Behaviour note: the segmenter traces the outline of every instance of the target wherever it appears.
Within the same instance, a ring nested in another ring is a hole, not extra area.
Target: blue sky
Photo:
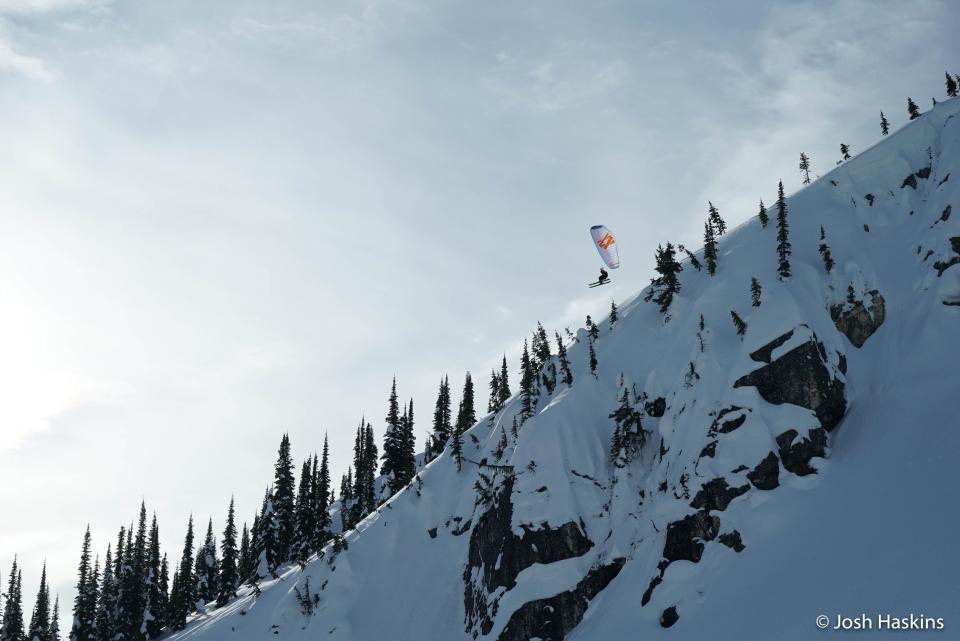
[[[754,213],[760,197],[771,203],[781,177],[790,192],[800,187],[797,156],[806,151],[817,174],[834,166],[842,141],[855,153],[878,141],[881,109],[895,128],[906,121],[906,95],[925,109],[943,90],[944,69],[957,73],[959,6],[949,2],[808,1],[804,2],[395,2],[0,0],[0,507],[17,517],[0,522],[0,574],[19,551],[31,591],[45,556],[60,594],[68,601],[83,527],[90,521],[98,550],[135,514],[142,497],[158,512],[165,546],[177,550],[189,511],[220,528],[231,493],[249,520],[267,483],[280,434],[289,430],[297,458],[313,452],[330,433],[336,476],[346,470],[354,427],[364,413],[380,431],[391,377],[416,403],[419,438],[426,434],[439,376],[449,374],[456,388],[470,369],[482,390],[502,352],[512,356],[539,319],[549,329],[576,326],[641,288],[651,275],[654,247],[667,239],[698,248],[708,199],[735,225]],[[586,230],[601,222],[618,234],[623,264],[610,288],[586,290],[600,266]]]

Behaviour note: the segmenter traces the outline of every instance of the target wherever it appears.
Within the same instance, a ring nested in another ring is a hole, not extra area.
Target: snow
[[[520,605],[573,588],[593,566],[626,556],[622,572],[592,601],[583,621],[566,636],[572,640],[632,638],[805,640],[850,634],[815,629],[817,615],[916,614],[945,618],[946,631],[924,631],[924,637],[942,638],[960,622],[960,586],[952,569],[958,566],[955,457],[960,450],[954,399],[958,386],[960,308],[943,304],[960,299],[960,265],[938,277],[932,263],[953,257],[949,239],[960,235],[960,213],[941,221],[946,206],[960,203],[960,102],[953,98],[788,198],[793,277],[782,283],[776,277],[776,208],[765,230],[755,218],[720,237],[718,274],[713,278],[686,263],[668,321],[639,295],[621,305],[618,324],[599,321],[596,377],[588,369],[586,332],[580,329],[568,350],[575,381],[540,397],[535,416],[523,423],[515,443],[509,429],[520,405],[515,396],[500,414],[482,417],[463,441],[467,459],[514,466],[513,532],[578,522],[594,545],[584,556],[528,567],[502,596],[489,638],[494,640]],[[411,485],[346,534],[348,550],[283,570],[278,580],[262,583],[259,598],[246,588],[227,607],[206,611],[173,638],[197,641],[466,639],[463,577],[471,531],[453,533],[469,521],[474,526],[486,507],[477,504],[473,487],[481,470],[499,484],[506,473],[466,462],[459,473],[448,452],[419,471],[423,487]],[[773,360],[815,336],[825,345],[832,374],[846,383],[847,415],[830,437],[828,459],[812,459],[818,474],[800,477],[780,468],[780,487],[767,492],[752,488],[719,513],[721,534],[738,530],[746,547],[740,554],[716,541],[708,542],[700,562],[671,562],[646,607],[639,602],[661,560],[668,524],[694,512],[689,502],[704,483],[721,476],[733,487],[747,483],[745,473],[776,447],[775,437],[790,428],[802,434],[820,424],[810,409],[764,402],[754,387],[732,387],[738,378],[764,365],[748,355],[791,329],[795,335],[771,353]],[[621,373],[627,388],[667,402],[663,418],[642,418],[652,436],[638,458],[620,470],[607,462],[613,422],[608,416],[618,406]],[[858,350],[833,325],[828,306],[844,301],[849,284],[860,297],[876,288],[886,300],[886,322]],[[302,615],[292,590],[308,578],[321,599],[314,616]],[[716,437],[707,434],[719,410],[742,407],[724,418],[747,417],[742,427]],[[821,224],[837,265],[828,276],[817,251]],[[681,619],[665,633],[659,622],[663,609],[675,605]],[[901,186],[905,177],[930,165],[931,173],[914,188]],[[761,307],[750,306],[750,277],[763,284]],[[733,309],[749,324],[742,340],[730,320]],[[493,460],[502,427],[509,436],[503,460]],[[904,638],[904,632],[872,630],[870,639]],[[713,438],[718,440],[715,458],[698,456]],[[697,336],[700,314],[706,322],[702,354]],[[835,366],[840,353],[848,359],[846,376]],[[700,379],[684,380],[692,361]]]

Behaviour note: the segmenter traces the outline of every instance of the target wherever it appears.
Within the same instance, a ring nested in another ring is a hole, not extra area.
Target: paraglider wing
[[[591,236],[600,255],[607,267],[611,269],[617,269],[620,265],[619,255],[615,238],[611,232],[604,225],[596,225],[590,228]]]

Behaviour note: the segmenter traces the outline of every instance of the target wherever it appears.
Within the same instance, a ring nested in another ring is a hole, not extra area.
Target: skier
[[[620,266],[619,255],[615,238],[611,232],[604,225],[596,225],[590,228],[591,238],[605,265],[601,267],[599,276],[596,282],[587,284],[590,287],[597,287],[611,282],[609,275],[606,268],[612,269],[616,269]]]
[[[608,273],[602,266],[600,269],[600,273],[597,283],[601,284],[605,283],[608,279]]]

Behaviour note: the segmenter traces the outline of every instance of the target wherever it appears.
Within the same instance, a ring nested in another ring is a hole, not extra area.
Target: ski
[[[598,282],[590,283],[589,282],[588,287],[592,288],[608,284],[612,282],[611,280],[606,280],[602,282]]]

